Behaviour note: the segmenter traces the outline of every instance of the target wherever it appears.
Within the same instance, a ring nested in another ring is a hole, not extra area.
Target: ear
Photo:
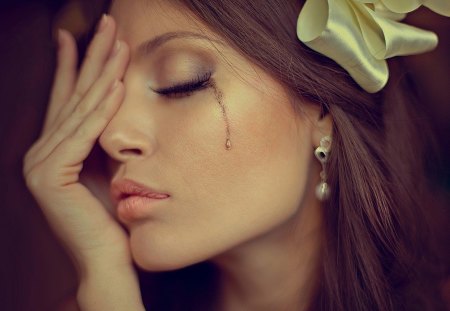
[[[316,120],[312,129],[312,141],[314,148],[319,146],[320,145],[320,141],[324,136],[328,136],[332,137],[333,127],[333,120],[330,114],[329,113],[324,116],[320,117],[320,115]]]

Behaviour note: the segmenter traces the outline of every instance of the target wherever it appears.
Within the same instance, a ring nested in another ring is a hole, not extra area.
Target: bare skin
[[[220,257],[216,260],[220,267],[224,270],[223,291],[222,296],[223,310],[243,311],[256,310],[260,311],[279,310],[307,310],[310,302],[316,293],[318,277],[320,273],[320,262],[322,239],[322,222],[319,206],[310,205],[291,221],[289,229],[281,228],[261,238],[260,241],[247,243]],[[296,239],[286,239],[286,235],[293,236]]]
[[[209,259],[223,270],[220,308],[224,311],[306,309],[315,292],[320,266],[322,235],[321,205],[314,196],[314,188],[319,179],[320,166],[312,154],[323,135],[330,135],[332,122],[329,117],[321,118],[319,108],[304,104],[302,114],[296,113],[290,105],[290,99],[278,83],[229,46],[220,46],[221,55],[205,45],[185,40],[175,40],[153,55],[143,57],[138,50],[145,40],[170,31],[199,31],[199,25],[164,2],[115,1],[106,22],[94,38],[80,72],[75,72],[76,52],[74,38],[66,32],[61,32],[58,68],[42,136],[29,151],[24,161],[24,173],[29,187],[58,237],[71,255],[80,275],[80,286],[76,297],[81,310],[144,310],[132,262],[149,271],[172,270]],[[161,187],[171,193],[169,204],[138,221],[124,221],[116,217],[114,208],[101,186],[123,177]],[[182,70],[191,60],[197,50],[197,68],[213,68],[216,94],[212,88],[170,101],[155,92],[159,89],[189,77],[190,70]],[[97,140],[108,156],[111,180],[95,178],[80,180],[81,167]],[[224,56],[244,79],[240,79],[220,56]],[[223,94],[221,106],[217,101],[217,89]],[[120,41],[120,49],[113,54],[116,39]],[[211,31],[203,27],[200,31],[214,37]],[[226,148],[225,141],[229,136],[232,148]]]
[[[87,158],[97,139],[115,113],[123,100],[124,88],[121,81],[129,60],[129,49],[125,43],[116,41],[116,26],[113,19],[105,17],[89,49],[88,54],[79,73],[75,70],[77,57],[74,38],[67,31],[60,31],[59,39],[58,66],[45,123],[40,138],[30,149],[25,156],[23,170],[27,185],[39,204],[50,225],[72,258],[81,280],[78,295],[78,302],[82,310],[130,310],[144,310],[140,297],[137,280],[129,250],[127,236],[124,230],[107,211],[98,199],[79,180],[83,162]],[[120,284],[120,288],[111,286],[107,284]]]

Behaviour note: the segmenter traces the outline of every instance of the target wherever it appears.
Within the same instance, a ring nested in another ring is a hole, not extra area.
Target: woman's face
[[[169,194],[169,198],[150,206],[147,213],[136,219],[120,220],[129,230],[131,252],[138,265],[147,270],[166,270],[179,268],[218,256],[246,242],[254,240],[284,225],[301,212],[306,188],[310,179],[310,168],[312,164],[314,121],[319,112],[307,105],[303,114],[295,113],[283,88],[274,80],[228,45],[197,38],[181,37],[166,40],[157,46],[143,48],[143,43],[168,32],[192,32],[221,40],[214,33],[192,18],[173,7],[166,1],[114,1],[110,14],[117,21],[118,37],[131,47],[131,59],[124,80],[126,91],[124,102],[101,136],[100,143],[111,159],[110,164],[113,180],[129,179]],[[209,75],[213,85],[188,94],[181,94],[170,98],[153,91]],[[225,146],[227,136],[232,144],[229,150]]]

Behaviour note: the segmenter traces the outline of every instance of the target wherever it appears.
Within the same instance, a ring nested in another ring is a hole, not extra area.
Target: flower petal
[[[397,13],[408,13],[413,11],[417,9],[423,5],[427,7],[438,14],[450,17],[450,0],[381,0],[382,3],[390,10]]]
[[[434,12],[447,17],[450,17],[450,1],[448,0],[428,0],[424,5]]]
[[[358,19],[362,34],[367,45],[372,55],[378,59],[386,59],[394,56],[405,55],[409,55],[421,53],[434,49],[437,44],[437,37],[435,33],[394,21],[379,15],[377,11],[374,11],[366,7],[359,5],[351,4]]]
[[[417,9],[422,5],[423,5],[424,0],[381,0],[381,3],[385,6],[391,11],[395,12],[396,13],[408,13],[413,11]]]
[[[388,68],[385,60],[373,57],[365,41],[360,29],[358,20],[353,9],[347,0],[307,0],[299,16],[297,23],[297,35],[299,39],[312,49],[332,59],[345,69],[362,88],[371,93],[379,91],[386,84],[388,77]]]

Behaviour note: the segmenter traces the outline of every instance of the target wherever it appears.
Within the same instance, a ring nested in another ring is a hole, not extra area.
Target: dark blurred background
[[[67,256],[51,232],[34,200],[26,190],[21,172],[22,159],[26,151],[37,138],[43,121],[55,65],[55,44],[52,37],[58,26],[70,30],[80,43],[80,52],[84,49],[88,41],[88,31],[104,11],[103,1],[74,0],[62,1],[30,1],[2,1],[0,5],[0,138],[3,148],[0,152],[0,198],[1,202],[0,225],[0,310],[34,310],[56,310],[59,303],[76,289],[76,274]],[[429,174],[432,183],[447,203],[442,212],[434,217],[434,226],[442,228],[439,235],[440,255],[450,261],[450,221],[450,32],[450,19],[438,15],[425,8],[409,15],[407,21],[411,24],[434,31],[439,35],[440,45],[433,52],[404,58],[408,68],[426,101],[428,116],[437,135],[442,163],[431,163]],[[450,286],[448,282],[441,287],[450,304]],[[449,274],[448,268],[443,276]]]

